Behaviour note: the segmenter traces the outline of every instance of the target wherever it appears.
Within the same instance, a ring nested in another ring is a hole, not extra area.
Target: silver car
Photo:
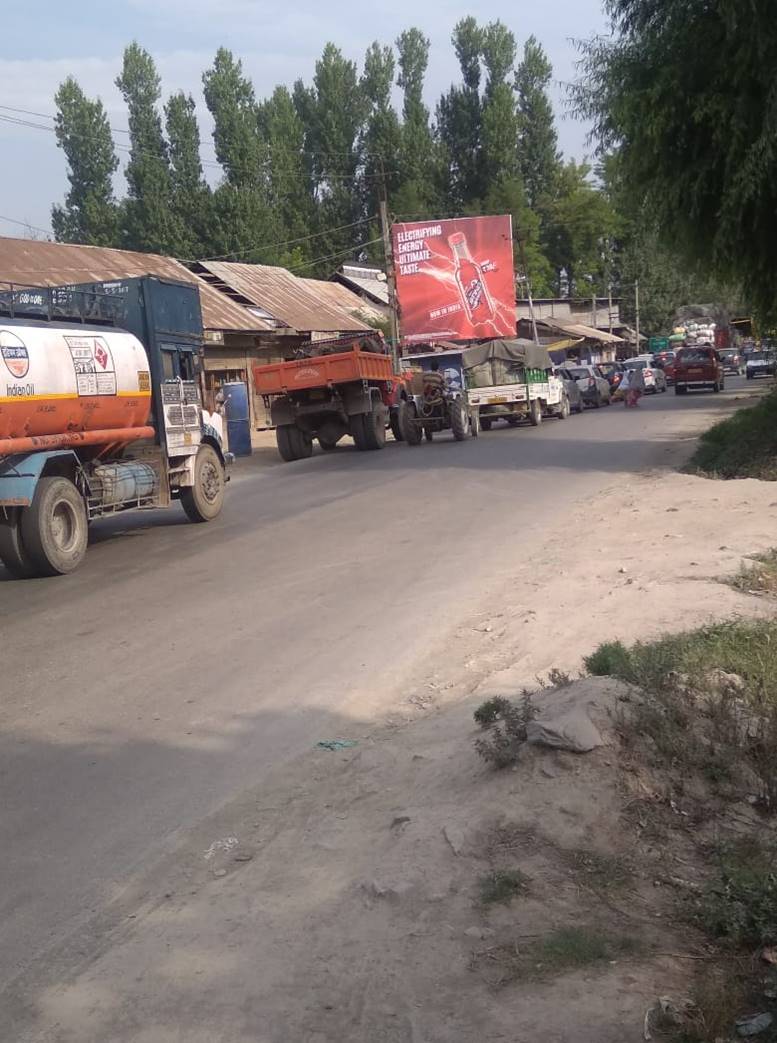
[[[609,382],[602,374],[597,365],[589,364],[566,364],[563,369],[577,384],[584,404],[593,408],[599,408],[603,405],[611,405],[611,390]]]
[[[639,356],[625,361],[624,368],[628,371],[639,369],[643,370],[643,375],[646,395],[667,392],[667,383],[666,374],[656,363],[655,359],[651,356]]]

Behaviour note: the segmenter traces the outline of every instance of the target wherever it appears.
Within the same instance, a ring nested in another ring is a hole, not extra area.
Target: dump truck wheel
[[[63,477],[44,477],[39,480],[31,505],[21,515],[21,539],[36,575],[49,576],[68,574],[76,569],[85,556],[88,540],[87,512],[83,498],[73,482]]]
[[[215,449],[209,445],[201,445],[196,455],[194,467],[194,486],[181,488],[180,500],[186,514],[190,521],[200,523],[211,521],[221,512],[225,493],[225,478],[223,466]]]
[[[360,440],[356,442],[359,449],[370,451],[383,449],[386,441],[386,409],[380,401],[373,403],[370,411],[351,419],[361,423]]]
[[[294,424],[279,425],[276,431],[276,439],[279,452],[284,461],[291,462],[310,457],[312,453],[312,438]]]
[[[466,439],[468,431],[468,418],[463,404],[458,400],[451,403],[450,412],[451,426],[455,441],[462,441]]]
[[[398,410],[393,410],[390,415],[390,428],[395,441],[403,441],[404,439],[400,428]]]
[[[422,439],[422,428],[416,421],[416,409],[414,404],[403,400],[400,406],[398,419],[400,430],[403,436],[403,440],[410,446],[416,446],[420,444]]]
[[[10,508],[7,519],[0,517],[0,561],[13,576],[18,579],[26,579],[35,575],[35,569],[24,547],[22,540],[20,522],[21,508]]]

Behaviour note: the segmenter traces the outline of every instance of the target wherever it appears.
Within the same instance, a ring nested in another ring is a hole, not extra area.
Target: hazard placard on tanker
[[[73,360],[78,396],[116,395],[116,375],[110,350],[103,337],[65,337]]]

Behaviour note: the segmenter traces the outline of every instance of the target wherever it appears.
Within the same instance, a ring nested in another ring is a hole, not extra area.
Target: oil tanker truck
[[[86,553],[90,521],[130,509],[169,507],[177,499],[192,522],[205,522],[217,517],[222,507],[231,456],[223,451],[219,419],[203,411],[198,374],[203,331],[198,290],[194,285],[145,276],[109,282],[49,288],[4,289],[0,286],[0,560],[16,578],[65,574],[77,568]]]

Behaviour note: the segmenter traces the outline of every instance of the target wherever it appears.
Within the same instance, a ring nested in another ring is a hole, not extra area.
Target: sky
[[[396,0],[382,4],[353,3],[346,0],[294,0],[271,4],[262,0],[113,0],[81,0],[76,7],[58,0],[30,0],[4,9],[0,37],[0,105],[51,116],[54,112],[53,96],[61,80],[72,74],[90,96],[99,96],[107,108],[117,143],[126,143],[126,114],[114,80],[119,72],[123,48],[134,38],[155,57],[165,95],[180,89],[193,94],[197,103],[203,140],[202,159],[214,160],[209,118],[201,95],[201,77],[219,46],[226,46],[240,57],[260,99],[280,83],[291,85],[299,76],[309,83],[325,42],[331,40],[360,65],[366,49],[373,40],[390,44],[402,30],[417,25],[431,40],[431,49],[426,94],[432,113],[438,96],[460,77],[449,37],[457,20],[473,13],[481,24],[500,18],[515,33],[519,47],[533,33],[544,46],[554,67],[554,89],[560,145],[566,155],[580,160],[586,153],[586,127],[564,115],[563,84],[574,78],[576,54],[573,41],[606,30],[601,0],[481,0],[467,5],[456,0]],[[66,164],[51,132],[0,122],[0,235],[26,235],[31,231],[7,219],[48,231],[52,203],[61,202],[67,189]],[[51,119],[16,114],[0,107],[0,114],[51,126]]]

